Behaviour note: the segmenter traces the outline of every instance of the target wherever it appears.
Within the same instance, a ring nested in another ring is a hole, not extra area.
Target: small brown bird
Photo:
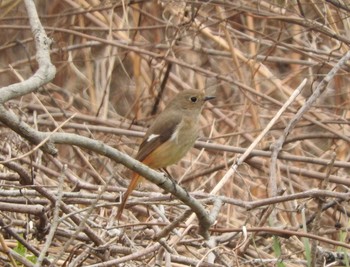
[[[190,150],[198,136],[199,128],[199,120],[202,108],[205,102],[214,98],[213,96],[206,96],[202,91],[192,89],[180,92],[166,107],[162,113],[160,113],[148,130],[139,148],[139,150],[135,158],[144,164],[154,169],[160,169],[176,163]],[[117,214],[117,221],[121,216],[127,200],[132,191],[134,190],[140,181],[141,176],[135,172],[127,190],[124,195]]]

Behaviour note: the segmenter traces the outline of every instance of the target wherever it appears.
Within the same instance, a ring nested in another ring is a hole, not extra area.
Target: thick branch
[[[141,163],[133,158],[99,141],[93,140],[89,138],[73,134],[63,133],[55,133],[51,135],[50,140],[55,143],[75,145],[103,155],[108,157],[136,172],[140,174],[148,180],[168,192],[172,194],[191,208],[191,209],[197,216],[200,225],[199,232],[203,237],[208,238],[208,229],[213,224],[213,220],[204,207],[197,200],[192,197],[180,186],[174,183],[171,179]]]

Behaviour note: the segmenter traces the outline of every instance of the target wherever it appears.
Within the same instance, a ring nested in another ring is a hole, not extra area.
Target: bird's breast
[[[184,157],[186,153],[190,150],[197,138],[199,129],[198,121],[194,120],[190,118],[183,118],[169,139],[154,151],[153,155],[157,155],[157,160],[153,160],[152,159],[153,163],[151,167],[156,168],[161,168],[177,163],[180,159]]]

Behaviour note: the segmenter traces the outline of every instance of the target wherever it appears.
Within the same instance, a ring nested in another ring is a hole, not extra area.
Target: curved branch
[[[49,144],[53,146],[53,143],[75,145],[95,152],[108,157],[136,172],[139,173],[149,181],[157,185],[166,191],[172,194],[191,208],[191,209],[197,216],[199,223],[199,233],[205,238],[209,237],[208,229],[213,224],[214,220],[199,201],[190,196],[182,187],[176,184],[170,179],[162,174],[150,168],[129,156],[99,141],[75,134],[65,133],[40,132],[33,129],[23,121],[19,120],[17,116],[0,105],[0,121],[25,138],[33,143],[37,144],[46,139],[49,141],[42,145]]]
[[[56,71],[55,66],[51,63],[50,54],[50,46],[52,42],[50,38],[48,38],[44,29],[39,19],[34,2],[30,0],[24,0],[29,18],[29,22],[34,37],[36,49],[36,57],[39,67],[35,74],[28,79],[24,81],[17,83],[1,88],[0,105],[11,99],[25,95],[34,91],[41,86],[51,81],[55,77]]]
[[[209,237],[208,229],[213,224],[214,220],[199,201],[189,195],[187,191],[177,184],[176,184],[169,178],[163,174],[152,169],[131,157],[99,141],[90,139],[86,137],[68,133],[47,133],[47,135],[51,135],[50,140],[55,143],[74,145],[81,147],[105,156],[114,160],[119,163],[140,174],[149,181],[155,184],[166,191],[172,194],[191,208],[191,209],[197,216],[199,224],[199,233],[205,238]]]

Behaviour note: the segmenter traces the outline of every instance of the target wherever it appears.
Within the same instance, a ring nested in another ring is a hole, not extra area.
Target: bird
[[[201,112],[205,102],[215,98],[215,96],[208,96],[202,91],[194,89],[189,89],[180,92],[172,99],[163,111],[155,119],[147,131],[142,141],[135,159],[153,169],[161,169],[174,164],[181,160],[193,146],[198,136],[199,130],[199,121]],[[116,218],[119,222],[126,204],[127,200],[132,192],[140,182],[142,176],[135,172],[118,208]]]

